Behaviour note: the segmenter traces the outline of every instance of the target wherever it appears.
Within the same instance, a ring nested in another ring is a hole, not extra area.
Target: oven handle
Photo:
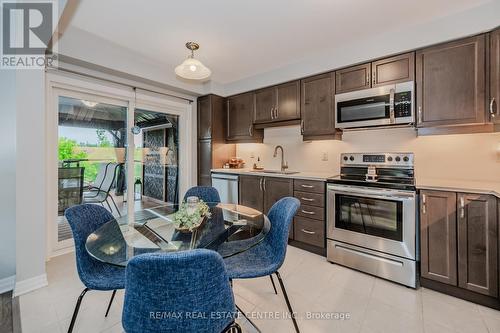
[[[384,194],[376,194],[372,191],[368,191],[361,189],[352,189],[352,191],[347,191],[343,189],[339,190],[335,188],[329,187],[328,190],[335,194],[339,194],[355,196],[371,198],[380,199],[388,199],[401,201],[406,200],[415,200],[415,194],[404,193],[396,191],[392,191]]]

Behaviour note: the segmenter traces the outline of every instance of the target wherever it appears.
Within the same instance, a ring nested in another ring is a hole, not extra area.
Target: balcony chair
[[[109,202],[108,199],[112,199],[111,200],[119,216],[121,216],[121,213],[118,208],[114,199],[110,193],[112,187],[116,176],[116,171],[119,164],[115,163],[109,163],[106,169],[105,175],[100,188],[96,192],[98,193],[92,197],[84,197],[83,203],[100,203],[103,207],[105,202],[112,213],[113,211]]]
[[[84,198],[85,197],[94,197],[99,193],[99,189],[100,189],[103,183],[106,173],[107,166],[111,163],[107,162],[109,163],[99,163],[98,172],[95,179],[92,183],[86,185],[87,190],[83,193]]]

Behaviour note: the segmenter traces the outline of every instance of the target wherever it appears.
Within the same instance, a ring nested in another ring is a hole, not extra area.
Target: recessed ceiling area
[[[126,0],[87,0],[80,3],[70,23],[73,27],[101,38],[141,56],[166,71],[170,68],[172,74],[175,66],[182,62],[188,54],[184,44],[192,39],[201,45],[195,56],[213,71],[211,80],[221,87],[298,64],[319,56],[341,54],[342,49],[356,41],[362,41],[418,26],[463,12],[470,11],[493,2],[486,0],[426,0],[402,2],[395,0],[362,1],[342,0],[272,0],[236,1],[232,0],[148,1]],[[65,38],[71,38],[71,29],[67,30]],[[314,64],[318,71],[322,69],[321,64]],[[98,49],[93,52],[107,52]]]

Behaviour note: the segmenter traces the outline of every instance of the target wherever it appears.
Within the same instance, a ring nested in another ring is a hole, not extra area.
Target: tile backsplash
[[[416,176],[425,179],[433,178],[495,181],[500,183],[500,133],[448,135],[425,136],[417,137],[415,130],[407,128],[345,132],[342,141],[330,140],[303,142],[299,126],[265,128],[265,138],[263,144],[237,144],[237,155],[245,160],[247,167],[251,167],[259,156],[265,168],[274,169],[280,169],[280,156],[273,158],[274,147],[281,144],[284,148],[285,157],[291,170],[322,172],[331,172],[332,176],[339,172],[340,158],[340,153],[347,152],[414,152],[415,158]]]

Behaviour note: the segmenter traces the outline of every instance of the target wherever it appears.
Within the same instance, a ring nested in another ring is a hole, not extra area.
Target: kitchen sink
[[[251,172],[262,173],[280,174],[287,175],[292,174],[296,174],[300,172],[296,171],[289,171],[271,170],[266,169],[262,170],[251,170]]]

